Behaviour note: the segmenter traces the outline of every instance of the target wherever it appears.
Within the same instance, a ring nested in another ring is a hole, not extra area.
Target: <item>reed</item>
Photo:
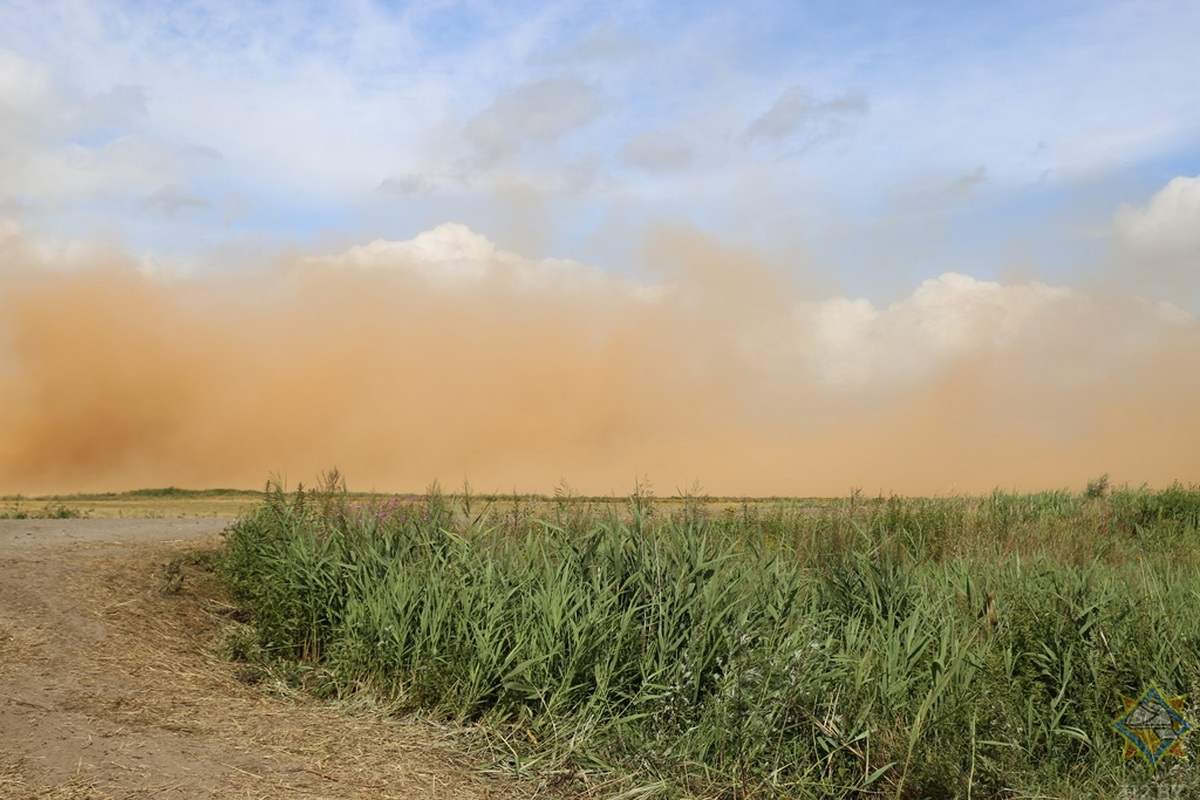
[[[715,507],[693,496],[662,503],[645,493],[621,510],[568,497],[498,504],[433,490],[418,498],[353,499],[334,474],[315,492],[268,486],[264,502],[230,529],[220,571],[253,622],[254,640],[241,654],[329,698],[368,693],[401,709],[417,709],[477,725],[512,769],[572,777],[580,789],[624,797],[1107,797],[1144,790],[1169,777],[1174,786],[1200,787],[1192,762],[1170,759],[1151,775],[1143,762],[1122,759],[1122,741],[1109,724],[1151,680],[1167,692],[1195,695],[1200,688],[1199,489],[1194,487],[951,498],[851,498],[823,503],[788,501]]]

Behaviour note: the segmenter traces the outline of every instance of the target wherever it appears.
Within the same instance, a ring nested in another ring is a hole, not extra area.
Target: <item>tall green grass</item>
[[[1109,724],[1150,681],[1175,694],[1200,692],[1200,535],[1200,488],[1176,486],[1167,489],[920,499],[855,497],[822,505],[783,502],[710,507],[694,497],[667,505],[638,493],[624,511],[565,498],[481,507],[467,495],[353,502],[334,476],[319,491],[289,494],[269,485],[264,503],[231,528],[221,570],[233,595],[251,614],[255,639],[242,653],[281,668],[319,695],[344,697],[365,692],[395,705],[480,724],[514,768],[561,775],[620,796],[981,798],[1153,796],[1164,781],[1196,793],[1200,778],[1187,762],[1171,759],[1152,774],[1143,762],[1122,759],[1122,741]]]

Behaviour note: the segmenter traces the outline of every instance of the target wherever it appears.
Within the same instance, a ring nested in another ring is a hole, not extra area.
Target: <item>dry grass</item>
[[[475,799],[550,796],[539,787],[486,773],[481,755],[472,755],[466,731],[426,720],[390,717],[383,708],[327,706],[270,685],[251,685],[239,679],[238,669],[219,655],[225,632],[234,625],[233,609],[205,569],[195,563],[195,544],[171,543],[120,555],[101,546],[76,548],[44,585],[29,584],[30,593],[42,593],[46,584],[60,586],[55,598],[37,613],[25,613],[28,623],[0,624],[0,677],[13,677],[0,706],[33,721],[37,736],[52,740],[48,752],[9,737],[0,747],[0,797],[24,800],[138,798],[395,798],[430,797]],[[215,538],[204,545],[211,550],[220,544]]]
[[[96,519],[237,518],[261,504],[261,494],[238,491],[139,490],[117,494],[86,494],[43,496],[28,498],[12,496],[0,498],[0,512],[20,508],[32,515],[41,515],[47,507],[64,507],[83,516]],[[566,502],[577,508],[584,504],[593,514],[622,513],[629,507],[629,497],[564,498],[558,501],[552,496],[522,495],[482,495],[472,499],[474,510],[494,515],[525,514],[554,507],[557,502]],[[686,502],[710,514],[741,513],[748,508],[795,507],[801,504],[814,512],[837,501],[826,499],[749,498],[735,497],[656,497],[648,494],[645,499],[666,514],[678,510]],[[352,493],[348,498],[368,503],[374,495]]]
[[[234,611],[210,574],[194,565],[181,567],[182,581],[174,585],[165,579],[164,556],[190,555],[190,547],[175,547],[115,565],[126,578],[116,585],[141,584],[141,591],[130,600],[106,586],[108,602],[101,606],[106,628],[121,632],[122,647],[113,649],[97,666],[108,671],[126,671],[157,691],[140,697],[137,706],[119,712],[129,726],[146,725],[205,736],[301,763],[301,768],[321,792],[378,797],[527,797],[530,786],[519,792],[496,784],[476,771],[479,764],[464,754],[464,731],[430,722],[389,717],[383,709],[338,707],[319,704],[302,695],[277,687],[248,685],[239,679],[237,669],[216,654]],[[283,792],[295,787],[290,782],[273,787]]]
[[[216,518],[234,518],[246,513],[259,502],[256,498],[243,496],[219,496],[215,497],[141,498],[93,499],[64,502],[90,518],[99,519]]]

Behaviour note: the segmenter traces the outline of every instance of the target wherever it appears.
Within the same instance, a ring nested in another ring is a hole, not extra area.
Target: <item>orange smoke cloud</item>
[[[852,489],[915,494],[1074,487],[1106,471],[1114,480],[1156,484],[1200,478],[1200,330],[1185,314],[1134,300],[1103,299],[1036,284],[1001,286],[953,274],[926,282],[909,297],[880,310],[863,301],[792,297],[766,268],[684,229],[653,236],[647,251],[668,281],[659,287],[637,287],[572,262],[523,260],[459,226],[446,225],[408,242],[374,242],[336,256],[297,258],[274,274],[239,280],[149,278],[120,257],[94,259],[72,269],[49,269],[13,245],[0,287],[0,492],[108,490],[156,485],[257,486],[272,472],[307,482],[336,464],[357,489],[417,490],[433,479],[454,487],[465,477],[480,491],[550,491],[562,478],[588,494],[627,490],[635,476],[648,475],[663,493],[699,480],[716,494],[837,495]]]

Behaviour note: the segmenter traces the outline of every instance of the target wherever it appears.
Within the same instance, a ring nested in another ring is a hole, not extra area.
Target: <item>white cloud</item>
[[[145,90],[137,86],[117,85],[90,97],[54,81],[44,67],[26,61],[11,53],[0,51],[0,197],[7,195],[27,205],[58,205],[100,197],[119,197],[130,194],[143,195],[182,177],[178,156],[161,142],[129,131],[146,110]]]
[[[53,143],[27,151],[25,161],[7,177],[4,188],[19,196],[61,205],[108,197],[144,196],[156,191],[164,185],[182,182],[183,171],[173,150],[160,142],[142,137],[124,136],[94,148],[71,142]]]
[[[1160,321],[1173,325],[1188,325],[1194,323],[1195,319],[1191,314],[1174,304],[1167,301],[1159,301],[1153,304],[1153,315]]]
[[[1121,242],[1129,247],[1149,253],[1182,255],[1189,254],[1200,255],[1200,177],[1176,177],[1151,198],[1145,208],[1123,204],[1114,216],[1114,229]]]
[[[1140,296],[1181,305],[1191,312],[1200,310],[1197,302],[1200,298],[1200,177],[1175,177],[1143,206],[1123,204],[1113,216],[1112,229],[1115,247],[1111,257],[1114,276],[1126,291]]]
[[[548,258],[535,260],[499,248],[487,238],[458,223],[444,223],[407,241],[378,240],[351,248],[340,254],[302,259],[301,267],[311,269],[396,270],[420,277],[434,287],[445,289],[465,288],[491,281],[500,281],[522,290],[561,289],[596,289],[611,282],[602,270],[569,260]]]
[[[55,81],[45,65],[30,62],[9,51],[0,50],[0,134],[10,146],[16,141],[32,144],[45,139],[64,139],[87,133],[99,127],[129,125],[146,113],[146,92],[142,86],[118,84],[90,96]]]
[[[809,345],[808,356],[813,376],[824,383],[849,389],[883,379],[920,379],[958,356],[996,352],[1029,333],[1031,323],[1077,296],[1068,289],[1035,282],[1007,286],[951,272],[925,281],[909,296],[880,310],[864,299],[833,298],[820,303],[797,306],[796,315]]]
[[[48,71],[29,63],[11,52],[0,50],[0,135],[3,135],[7,146],[35,134],[40,134],[42,130],[55,127],[57,114],[51,112],[48,102],[55,94]]]
[[[391,270],[417,277],[434,289],[450,292],[500,286],[523,292],[557,291],[595,292],[596,303],[628,301],[661,306],[666,316],[681,312],[709,322],[721,318],[723,325],[711,331],[715,341],[724,341],[746,364],[769,374],[787,374],[815,385],[851,391],[870,390],[897,382],[921,381],[961,357],[991,357],[1042,334],[1058,315],[1078,312],[1088,306],[1088,298],[1066,288],[1033,282],[1006,285],[951,272],[923,281],[910,295],[881,309],[862,298],[835,297],[822,301],[762,308],[746,319],[730,317],[724,294],[697,294],[680,285],[641,285],[614,280],[599,269],[565,259],[531,259],[503,249],[460,223],[445,223],[405,241],[376,240],[335,255],[303,259],[302,270]],[[1177,307],[1145,305],[1143,319],[1125,324],[1148,331],[1159,325],[1191,324]]]

